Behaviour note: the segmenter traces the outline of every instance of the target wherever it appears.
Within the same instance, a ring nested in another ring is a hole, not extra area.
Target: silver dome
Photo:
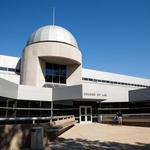
[[[78,45],[75,38],[74,37],[69,31],[61,27],[52,25],[47,25],[49,26],[45,26],[38,29],[34,32],[32,34],[27,43],[27,45],[28,45],[39,42],[50,41],[54,41],[66,43],[75,47],[78,48]]]

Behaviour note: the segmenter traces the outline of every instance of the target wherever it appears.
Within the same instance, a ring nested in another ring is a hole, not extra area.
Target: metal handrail
[[[18,117],[14,118],[16,117],[4,118],[0,118],[0,121],[18,121],[31,120],[50,120],[59,119],[57,120],[62,119],[71,118],[75,116],[73,115],[68,115],[64,116],[60,116],[48,117]]]
[[[123,116],[143,116],[141,115],[146,116],[150,116],[150,113],[138,113],[134,114],[135,113],[131,114],[123,114]],[[116,114],[114,113],[110,114],[98,114],[100,115],[107,116],[111,116]]]

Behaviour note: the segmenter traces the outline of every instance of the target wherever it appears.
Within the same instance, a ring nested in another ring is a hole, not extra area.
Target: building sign
[[[108,95],[104,93],[98,93],[90,92],[92,93],[88,92],[84,92],[84,96],[93,97],[106,97]]]

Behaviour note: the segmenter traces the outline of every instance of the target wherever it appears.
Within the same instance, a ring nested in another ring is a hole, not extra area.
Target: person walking
[[[118,124],[121,125],[122,125],[122,113],[120,111],[117,113],[118,119]]]
[[[117,124],[118,122],[118,117],[117,113],[116,113],[113,118],[113,124]]]

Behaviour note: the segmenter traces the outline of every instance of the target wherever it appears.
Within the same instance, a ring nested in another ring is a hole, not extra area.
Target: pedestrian
[[[122,125],[122,113],[120,111],[117,113],[118,119],[118,124],[121,125]]]
[[[118,117],[117,113],[116,113],[113,118],[113,124],[117,124],[118,122]]]

